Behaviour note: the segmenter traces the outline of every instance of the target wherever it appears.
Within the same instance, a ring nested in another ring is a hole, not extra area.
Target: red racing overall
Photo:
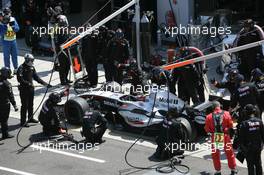
[[[223,147],[228,161],[228,165],[231,170],[234,170],[236,167],[235,157],[232,146],[231,140],[229,134],[229,129],[233,127],[233,122],[229,112],[221,110],[218,106],[214,111],[213,113],[209,114],[206,118],[205,131],[209,133],[212,133],[211,139],[212,147],[212,157],[214,165],[215,170],[217,171],[221,171],[220,153],[220,149]],[[217,148],[217,143],[220,143],[218,142],[223,142],[222,146]],[[214,138],[217,137],[219,138]]]

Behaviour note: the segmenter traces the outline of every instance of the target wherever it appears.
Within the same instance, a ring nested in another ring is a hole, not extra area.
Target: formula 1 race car
[[[191,140],[195,139],[198,131],[203,131],[206,115],[211,105],[210,101],[195,107],[192,107],[186,104],[174,94],[170,93],[165,89],[157,89],[156,91],[144,96],[134,96],[122,93],[121,89],[122,87],[117,83],[113,82],[104,85],[99,89],[80,94],[68,100],[64,106],[65,116],[70,124],[81,124],[86,111],[93,110],[91,109],[96,103],[96,108],[101,112],[106,115],[113,112],[117,118],[122,119],[122,124],[126,127],[138,128],[151,127],[160,127],[164,119],[167,114],[168,108],[172,108],[177,109],[178,114],[175,118],[178,122],[182,123],[186,135],[186,139]]]

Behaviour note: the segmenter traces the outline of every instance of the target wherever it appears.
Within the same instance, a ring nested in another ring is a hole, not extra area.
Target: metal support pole
[[[165,70],[169,70],[180,67],[185,66],[187,65],[196,63],[202,61],[208,60],[214,58],[219,57],[225,54],[228,54],[237,52],[251,48],[257,47],[258,46],[262,46],[260,45],[264,44],[264,40],[260,40],[262,41],[259,41],[244,45],[237,47],[222,51],[218,52],[203,56],[188,60],[172,64],[162,66],[163,69]]]
[[[137,51],[137,59],[138,69],[141,70],[141,44],[140,37],[141,39],[140,34],[141,36],[140,29],[140,7],[139,0],[136,0],[135,10],[136,26],[136,35]]]
[[[96,24],[89,29],[80,34],[69,41],[65,43],[60,46],[61,48],[61,50],[67,49],[69,47],[84,37],[89,34],[94,30],[98,28],[114,18],[132,6],[135,5],[136,1],[140,2],[138,1],[140,0],[133,0],[131,1],[127,4],[109,16]],[[140,19],[139,20],[140,22]]]

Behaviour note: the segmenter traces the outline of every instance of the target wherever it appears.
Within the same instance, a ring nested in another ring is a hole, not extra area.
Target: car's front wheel
[[[64,107],[65,112],[65,116],[67,120],[70,124],[79,125],[82,123],[83,116],[84,116],[86,111],[88,111],[90,107],[89,106],[86,100],[80,97],[74,97],[76,98],[69,99],[65,104],[65,109]]]
[[[197,131],[195,127],[192,122],[187,119],[188,118],[183,117],[179,117],[175,119],[175,122],[181,123],[182,129],[182,140],[185,142],[191,142],[195,140],[197,136]]]

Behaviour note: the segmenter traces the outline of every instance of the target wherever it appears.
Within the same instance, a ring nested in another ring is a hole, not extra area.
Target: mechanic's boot
[[[231,174],[229,175],[234,175],[238,174],[238,172],[235,168],[234,170],[231,170]]]
[[[74,82],[68,79],[66,79],[66,81],[69,85],[70,84]]]
[[[9,134],[8,132],[7,134],[3,134],[2,139],[2,140],[7,139],[13,138],[14,136]]]
[[[213,174],[215,175],[221,175],[221,171],[218,171]]]
[[[161,160],[162,154],[162,148],[161,150],[158,146],[156,150],[156,151],[151,157],[155,159]]]
[[[28,119],[28,123],[38,123],[39,121],[33,118],[29,120]]]

